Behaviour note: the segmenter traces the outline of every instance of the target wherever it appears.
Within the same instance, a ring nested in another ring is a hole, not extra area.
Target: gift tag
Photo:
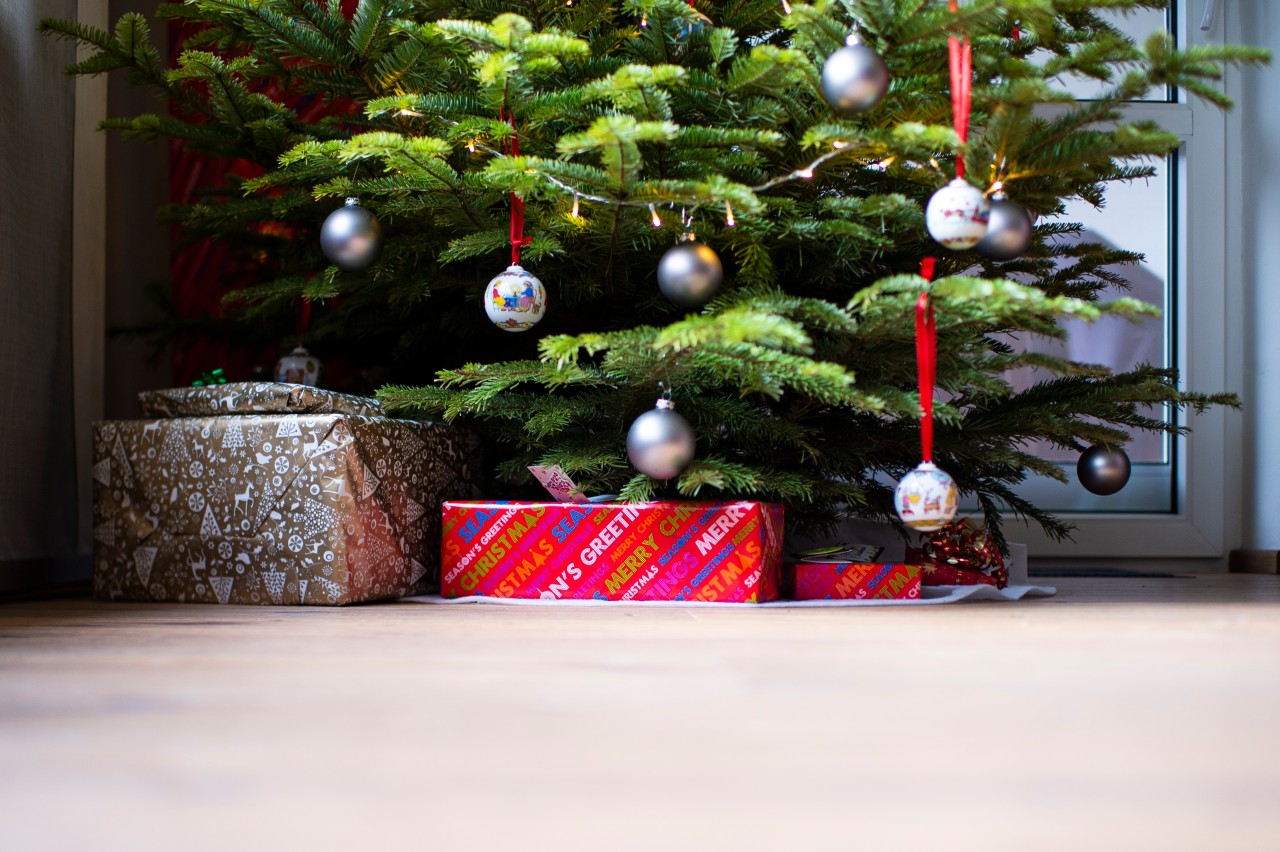
[[[559,465],[547,466],[532,465],[527,468],[551,495],[557,502],[573,502],[577,503],[588,502],[588,498]]]

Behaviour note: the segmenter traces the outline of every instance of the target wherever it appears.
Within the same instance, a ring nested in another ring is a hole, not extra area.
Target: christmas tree
[[[1063,478],[1060,468],[1025,450],[1032,439],[1080,450],[1091,444],[1122,445],[1131,430],[1178,430],[1143,407],[1235,405],[1233,396],[1183,391],[1174,371],[1149,365],[1121,373],[1022,351],[1012,340],[1058,334],[1061,317],[1149,316],[1153,309],[1128,298],[1098,299],[1124,280],[1114,267],[1139,256],[1070,238],[1081,228],[1061,218],[1069,198],[1102,204],[1108,184],[1145,178],[1178,141],[1151,123],[1122,121],[1117,106],[1157,85],[1174,86],[1226,108],[1229,102],[1213,85],[1224,63],[1266,61],[1263,52],[1240,47],[1176,49],[1164,33],[1135,45],[1100,11],[1160,7],[1150,0],[974,0],[956,7],[940,0],[848,0],[807,4],[762,0],[471,0],[191,0],[160,7],[159,17],[197,25],[172,68],[152,45],[146,19],[126,14],[111,34],[56,20],[44,27],[97,49],[71,73],[124,70],[168,99],[168,112],[110,119],[108,129],[255,166],[253,178],[229,180],[223,194],[176,212],[187,235],[215,235],[257,260],[258,281],[227,294],[242,334],[287,332],[301,297],[319,303],[307,340],[318,349],[390,367],[396,382],[379,393],[394,410],[461,421],[488,435],[504,481],[527,485],[529,463],[559,464],[587,490],[641,500],[663,494],[755,497],[785,502],[793,525],[822,525],[843,514],[892,518],[892,483],[921,458],[913,310],[926,286],[937,313],[937,461],[996,525],[1003,510],[1031,517],[1058,535],[1069,527],[1017,496],[1017,486],[1030,473]],[[924,204],[960,171],[981,192],[1002,188],[1038,220],[1031,248],[1008,263],[938,246],[925,230]],[[697,458],[669,482],[636,473],[624,451],[628,427],[662,392],[672,397],[697,436]],[[881,102],[862,112],[834,110],[822,93],[823,64],[854,33],[883,59],[893,80]],[[690,230],[723,261],[724,286],[704,307],[690,311],[664,298],[657,285],[658,262]],[[537,328],[515,335],[494,329],[483,308],[487,282],[508,265],[508,252],[546,283],[549,308]],[[321,254],[320,224],[350,196],[378,217],[386,241],[369,267],[345,272]],[[948,43],[955,35],[972,44],[971,125],[963,139],[954,122]],[[1073,75],[1106,83],[1097,100],[1076,101],[1061,84]],[[1052,375],[1017,392],[1002,375],[1030,363]],[[917,272],[924,256],[938,255],[938,275],[930,285]],[[326,110],[302,112],[297,99],[324,99]],[[1045,103],[1061,105],[1051,118],[1036,112]]]

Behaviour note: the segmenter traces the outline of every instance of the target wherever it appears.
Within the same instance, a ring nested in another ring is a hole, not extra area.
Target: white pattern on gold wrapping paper
[[[110,458],[104,458],[93,466],[93,479],[97,482],[105,486],[110,486],[110,477],[111,463]]]
[[[107,547],[113,547],[115,539],[114,522],[109,520],[94,526],[93,536],[95,541],[100,543]]]
[[[210,577],[209,582],[213,587],[219,604],[227,604],[231,593],[234,578],[228,577]]]
[[[268,571],[261,574],[264,586],[267,590],[273,602],[278,604],[281,603],[287,575],[283,572]]]
[[[140,547],[134,550],[134,559],[136,571],[141,582],[145,587],[148,583],[158,548],[152,547]]]
[[[134,484],[131,466],[119,435],[117,435],[114,444],[112,457],[121,476],[126,488],[133,488]]]
[[[213,537],[218,537],[222,535],[222,531],[215,516],[211,505],[206,505],[204,516],[200,529],[200,535],[202,539],[206,539]]]
[[[225,428],[221,445],[223,449],[233,449],[242,448],[246,446],[243,430],[239,419],[231,419]]]

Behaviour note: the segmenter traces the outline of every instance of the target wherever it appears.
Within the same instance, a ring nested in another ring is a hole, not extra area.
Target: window
[[[1121,320],[1072,325],[1068,356],[1125,370],[1142,361],[1179,367],[1184,388],[1208,392],[1229,389],[1224,354],[1226,305],[1225,276],[1225,119],[1216,109],[1178,90],[1157,90],[1122,107],[1126,120],[1152,120],[1180,137],[1181,144],[1148,181],[1113,186],[1101,212],[1081,202],[1070,205],[1067,220],[1085,224],[1089,238],[1146,254],[1146,262],[1126,271],[1134,295],[1162,308],[1164,317],[1135,326]],[[1074,476],[1075,454],[1044,448],[1046,458],[1061,462],[1071,481],[1065,485],[1046,478],[1028,482],[1022,492],[1036,503],[1060,514],[1079,528],[1072,543],[1051,542],[1035,527],[1008,530],[1012,540],[1027,540],[1035,557],[1221,558],[1224,551],[1224,473],[1228,459],[1225,443],[1227,413],[1215,409],[1190,421],[1195,434],[1186,438],[1139,436],[1128,446],[1134,473],[1126,489],[1110,497],[1097,497],[1084,490]],[[1139,42],[1167,25],[1180,45],[1222,43],[1224,27],[1187,27],[1187,2],[1181,0],[1169,11],[1149,10],[1117,19],[1118,25]],[[1063,85],[1084,100],[1099,90],[1093,81],[1063,81]],[[1041,342],[1035,348],[1064,352],[1058,341]],[[1162,410],[1164,418],[1185,418],[1191,415]],[[1017,382],[1032,381],[1030,374],[1014,377]]]

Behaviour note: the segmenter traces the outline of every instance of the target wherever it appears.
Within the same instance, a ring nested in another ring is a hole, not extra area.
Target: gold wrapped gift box
[[[351,412],[377,412],[376,402],[292,385],[243,383],[142,394],[143,409],[157,420],[99,422],[94,428],[95,593],[99,598],[219,603],[337,605],[424,593],[438,588],[442,501],[475,496],[480,463],[475,438],[450,427]]]

